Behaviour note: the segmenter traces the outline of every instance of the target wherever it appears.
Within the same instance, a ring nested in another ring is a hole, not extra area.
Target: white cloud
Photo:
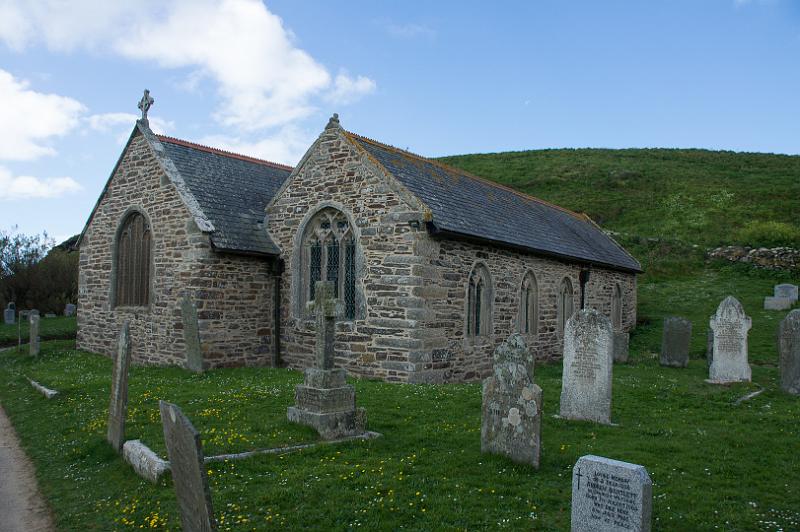
[[[68,193],[76,192],[82,188],[76,181],[69,177],[46,178],[42,179],[30,176],[15,176],[8,170],[0,165],[0,200],[11,200],[37,198],[56,198]]]
[[[105,0],[13,0],[3,4],[3,11],[14,23],[0,23],[0,39],[16,50],[41,40],[52,50],[68,51],[79,47],[118,54],[126,58],[151,62],[168,69],[189,69],[187,85],[195,87],[200,79],[210,78],[215,82],[221,103],[214,115],[221,124],[249,131],[288,124],[315,112],[315,98],[322,97],[338,103],[351,102],[373,90],[376,82],[362,76],[353,79],[342,73],[333,78],[327,69],[296,44],[294,37],[279,17],[269,11],[260,0],[181,0],[165,3],[148,0],[133,2],[109,2]]]
[[[200,143],[236,153],[292,166],[296,165],[314,140],[315,135],[292,126],[287,126],[282,128],[275,134],[259,140],[250,140],[220,135],[209,136],[201,139]]]
[[[140,117],[139,115],[121,112],[114,113],[94,114],[85,118],[86,122],[90,129],[102,133],[112,133],[116,135],[118,143],[123,144],[127,141],[129,135],[135,123]],[[148,117],[150,127],[156,134],[166,134],[175,128],[174,122],[165,120],[155,116]]]
[[[50,138],[63,136],[79,124],[79,118],[86,108],[79,102],[71,98],[53,94],[47,94],[30,90],[26,81],[16,79],[10,73],[0,69],[0,137],[0,160],[31,160],[47,155],[53,155],[56,151],[47,143]]]
[[[391,35],[402,38],[411,39],[419,37],[432,38],[436,36],[436,32],[429,27],[421,24],[411,23],[406,24],[389,24],[386,28]]]

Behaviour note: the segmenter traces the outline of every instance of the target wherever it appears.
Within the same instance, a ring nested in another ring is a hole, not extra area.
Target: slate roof
[[[641,272],[640,264],[586,216],[572,212],[515,190],[405,151],[347,132],[351,141],[365,150],[371,158],[397,179],[431,209],[434,232],[450,233],[509,245],[544,254],[606,266],[626,271]]]
[[[161,135],[156,135],[164,148],[165,154],[174,164],[192,195],[216,230],[209,235],[215,250],[264,255],[278,255],[279,250],[262,226],[266,206],[291,173],[291,167],[228,152]]]

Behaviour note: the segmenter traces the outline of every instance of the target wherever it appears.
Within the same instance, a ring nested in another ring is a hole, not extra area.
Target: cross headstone
[[[186,369],[198,373],[202,373],[203,369],[203,354],[201,348],[198,317],[196,307],[187,294],[185,293],[181,303],[181,310],[183,325],[184,338],[186,349]]]
[[[337,302],[333,297],[334,291],[332,282],[317,281],[315,285],[315,299],[308,303],[308,309],[313,311],[316,319],[316,331],[315,362],[318,369],[328,370],[333,368],[335,352],[334,348],[335,334],[336,308]]]
[[[691,321],[680,317],[668,317],[664,319],[660,360],[661,366],[678,367],[682,368],[687,367],[689,360],[689,350],[691,337],[692,325]]]
[[[792,303],[796,303],[798,300],[798,286],[793,284],[785,283],[784,284],[774,285],[774,297],[780,298],[784,298],[789,299]]]
[[[745,313],[740,303],[733,296],[729,296],[719,304],[716,314],[710,319],[710,327],[714,331],[713,348],[713,358],[709,373],[709,382],[716,383],[724,383],[745,381],[749,382],[751,378],[751,369],[748,363],[748,333],[752,323],[750,318]]]
[[[587,455],[578,459],[573,469],[572,482],[571,532],[609,532],[624,531],[647,532],[651,531],[652,509],[652,481],[647,471],[643,466],[602,457]]]
[[[610,424],[612,388],[612,366],[613,333],[610,319],[593,309],[577,311],[567,322],[564,332],[562,387],[560,403],[560,416],[567,419],[586,420]]]
[[[128,379],[131,355],[130,323],[127,319],[121,328],[118,339],[116,355],[113,362],[111,389],[107,427],[107,439],[117,453],[121,453],[125,442],[125,428],[127,411],[128,389]]]
[[[518,334],[513,334],[495,350],[493,374],[483,382],[482,403],[481,451],[509,456],[515,462],[539,466],[542,408],[542,389],[533,382],[534,357],[526,345],[524,337]]]
[[[779,326],[778,339],[778,347],[780,360],[781,382],[781,388],[788,393],[796,395],[800,395],[800,309],[795,309],[789,313]]]
[[[181,518],[182,530],[202,532],[216,530],[216,524],[213,514],[212,500],[205,467],[200,435],[178,406],[161,400],[160,409],[164,438]]]
[[[10,302],[7,307],[4,311],[4,324],[14,324],[16,321],[15,317],[16,311],[15,304],[12,302]]]
[[[31,356],[38,356],[40,351],[40,339],[39,335],[40,323],[40,317],[38,312],[34,313],[31,311],[29,319],[30,328],[29,329],[29,347]]]
[[[77,308],[75,304],[69,303],[65,305],[64,316],[69,317],[74,316]]]

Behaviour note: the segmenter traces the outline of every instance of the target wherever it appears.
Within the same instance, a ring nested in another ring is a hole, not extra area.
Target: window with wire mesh
[[[302,274],[305,278],[305,301],[312,301],[315,296],[315,282],[320,281],[330,281],[333,285],[334,297],[343,299],[344,319],[354,319],[356,314],[356,242],[350,225],[343,213],[331,208],[320,211],[309,223],[303,240],[305,249]]]
[[[144,216],[140,213],[134,212],[127,216],[123,222],[118,235],[116,250],[115,265],[116,282],[115,287],[115,306],[145,306],[149,304],[150,286],[150,270],[151,236],[150,228]]]

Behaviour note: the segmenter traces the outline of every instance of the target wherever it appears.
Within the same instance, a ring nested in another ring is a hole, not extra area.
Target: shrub
[[[773,221],[750,221],[743,228],[739,230],[736,240],[741,244],[753,247],[777,247],[786,246],[796,248],[800,248],[800,227],[788,223]]]

